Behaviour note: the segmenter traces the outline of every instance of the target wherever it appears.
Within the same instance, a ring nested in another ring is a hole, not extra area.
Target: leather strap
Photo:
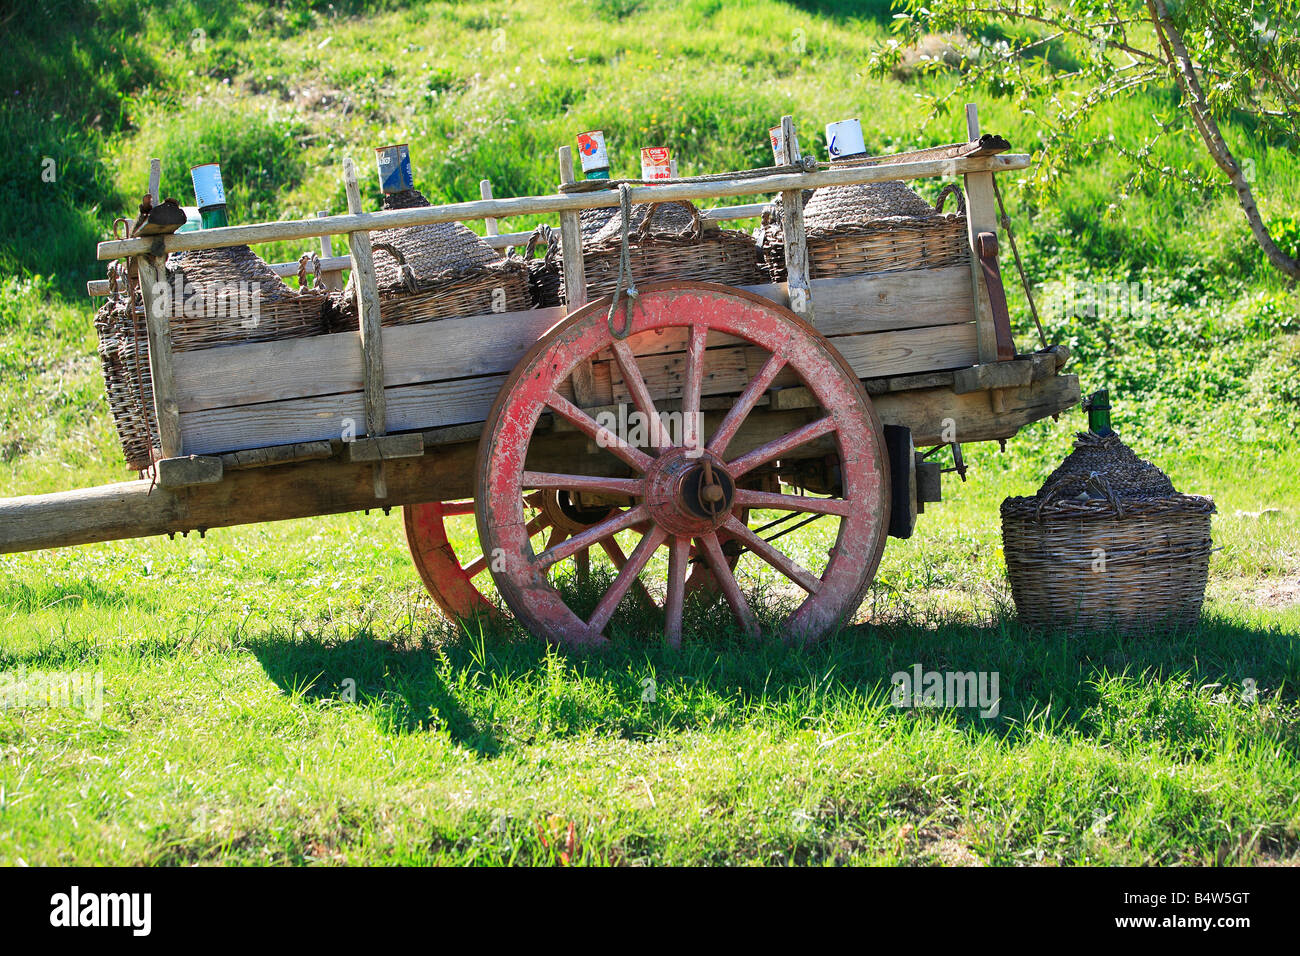
[[[995,332],[996,355],[998,361],[1008,361],[1014,359],[1016,353],[1011,331],[1008,307],[998,263],[998,239],[994,232],[980,232],[977,236],[977,249],[980,265],[984,275]]]

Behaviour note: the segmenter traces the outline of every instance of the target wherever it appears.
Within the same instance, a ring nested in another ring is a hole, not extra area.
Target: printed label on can
[[[829,156],[833,160],[843,157],[862,154],[866,152],[866,148],[860,123],[856,118],[828,124],[826,128],[826,135]]]
[[[192,182],[196,199],[196,206],[200,209],[216,206],[222,206],[226,204],[226,198],[219,164],[211,163],[192,167],[191,172]]]
[[[588,174],[609,169],[609,163],[603,131],[594,130],[581,133],[576,137],[580,155],[581,167],[584,174]]]
[[[671,162],[670,149],[666,147],[649,147],[641,149],[641,180],[666,180],[671,178]]]
[[[782,138],[782,126],[777,126],[769,129],[769,137],[775,163],[779,165],[788,164],[789,160],[785,157]],[[799,155],[799,145],[796,130],[793,136],[795,154]]]
[[[407,143],[376,148],[376,160],[382,193],[386,195],[414,189],[413,176]]]

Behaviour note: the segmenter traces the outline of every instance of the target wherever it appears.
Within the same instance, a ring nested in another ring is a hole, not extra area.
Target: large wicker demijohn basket
[[[377,284],[381,302],[381,325],[395,326],[468,316],[526,310],[533,305],[527,264],[516,258],[501,259],[485,241],[460,223],[439,223],[388,230],[374,234],[372,243]],[[355,288],[351,279],[347,288],[331,296],[323,313],[332,333],[358,329]],[[384,195],[383,210],[430,206],[419,190],[407,189]]]
[[[1214,501],[1209,497],[1177,493],[1166,474],[1131,451],[1109,427],[1104,390],[1089,398],[1090,431],[1078,434],[1073,450],[1033,497],[1008,497],[1001,505],[1004,550],[1013,598],[1021,621],[1031,627],[1082,631],[1114,628],[1122,632],[1191,626],[1199,619],[1208,574]]]

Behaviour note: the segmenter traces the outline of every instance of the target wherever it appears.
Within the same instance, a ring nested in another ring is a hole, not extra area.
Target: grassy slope
[[[1073,343],[1085,379],[1117,390],[1124,433],[1186,489],[1216,495],[1214,574],[1205,625],[1183,638],[1029,638],[1008,621],[995,514],[1001,496],[1030,491],[1066,449],[1074,421],[1035,425],[1007,448],[975,449],[972,482],[949,484],[911,542],[892,542],[865,612],[876,621],[816,653],[744,648],[703,617],[681,656],[638,641],[604,657],[559,656],[508,633],[485,643],[446,632],[419,589],[393,517],[355,515],[213,532],[204,540],[130,542],[0,559],[0,659],[9,668],[104,671],[107,707],[102,722],[65,711],[0,711],[0,861],[356,860],[549,861],[574,820],[579,860],[1216,862],[1292,859],[1297,849],[1297,606],[1282,586],[1299,572],[1295,299],[1260,266],[1229,197],[1144,193],[1114,204],[1120,170],[1092,164],[1050,198],[1009,193],[1036,283],[1145,278],[1156,286],[1149,318],[1048,317],[1054,337]],[[470,198],[485,175],[504,196],[552,184],[554,147],[581,128],[604,127],[625,173],[639,144],[668,141],[696,172],[762,161],[766,125],[791,110],[810,128],[839,115],[862,115],[874,148],[903,148],[951,139],[952,118],[921,130],[916,86],[853,76],[881,28],[830,5],[534,2],[380,10],[365,18],[330,17],[302,4],[172,4],[166,16],[115,0],[98,31],[19,33],[16,61],[47,62],[46,80],[28,81],[0,121],[27,138],[22,164],[67,145],[72,174],[37,188],[27,166],[14,169],[11,210],[50,200],[67,211],[60,228],[0,245],[5,272],[54,278],[8,279],[0,290],[0,484],[7,494],[51,490],[121,478],[95,363],[88,308],[76,295],[94,238],[139,190],[147,156],[165,156],[164,191],[188,197],[187,164],[221,156],[240,219],[271,218],[343,206],[337,166],[347,153],[369,168],[368,146],[397,138],[411,142],[422,189],[449,199]],[[1002,717],[900,712],[886,706],[889,674],[913,664],[1000,672]],[[1237,146],[1257,158],[1263,208],[1280,217],[1300,178],[1300,163],[1233,130]],[[984,106],[985,124],[1031,145],[1033,120],[996,102]],[[1112,116],[1117,135],[1127,135],[1151,101]],[[1239,688],[1256,680],[1263,703],[1242,705]],[[658,700],[642,702],[642,679],[654,675]],[[1187,143],[1169,161],[1198,162]]]

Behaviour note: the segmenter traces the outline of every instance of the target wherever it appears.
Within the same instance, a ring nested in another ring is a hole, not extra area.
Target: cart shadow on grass
[[[399,734],[445,731],[455,744],[489,759],[533,738],[599,734],[641,741],[691,729],[772,719],[788,727],[876,720],[941,720],[974,734],[1075,733],[1115,740],[1128,736],[1157,739],[1193,757],[1204,753],[1217,732],[1205,702],[1236,703],[1249,691],[1293,711],[1300,672],[1300,640],[1274,627],[1257,627],[1209,614],[1193,630],[1156,630],[1140,635],[1035,633],[1002,616],[982,624],[897,623],[850,627],[813,648],[793,648],[777,640],[754,642],[721,628],[689,631],[680,650],[636,638],[587,652],[553,648],[505,624],[462,625],[461,633],[421,634],[384,642],[365,633],[339,642],[326,637],[286,642],[282,636],[266,635],[247,642],[267,673],[282,690],[320,703],[343,702],[346,688],[353,686],[355,705],[368,709],[381,732]],[[977,707],[898,709],[891,705],[892,675],[922,671],[998,674],[998,715],[986,720]],[[1119,680],[1137,713],[1120,716],[1104,686]]]

